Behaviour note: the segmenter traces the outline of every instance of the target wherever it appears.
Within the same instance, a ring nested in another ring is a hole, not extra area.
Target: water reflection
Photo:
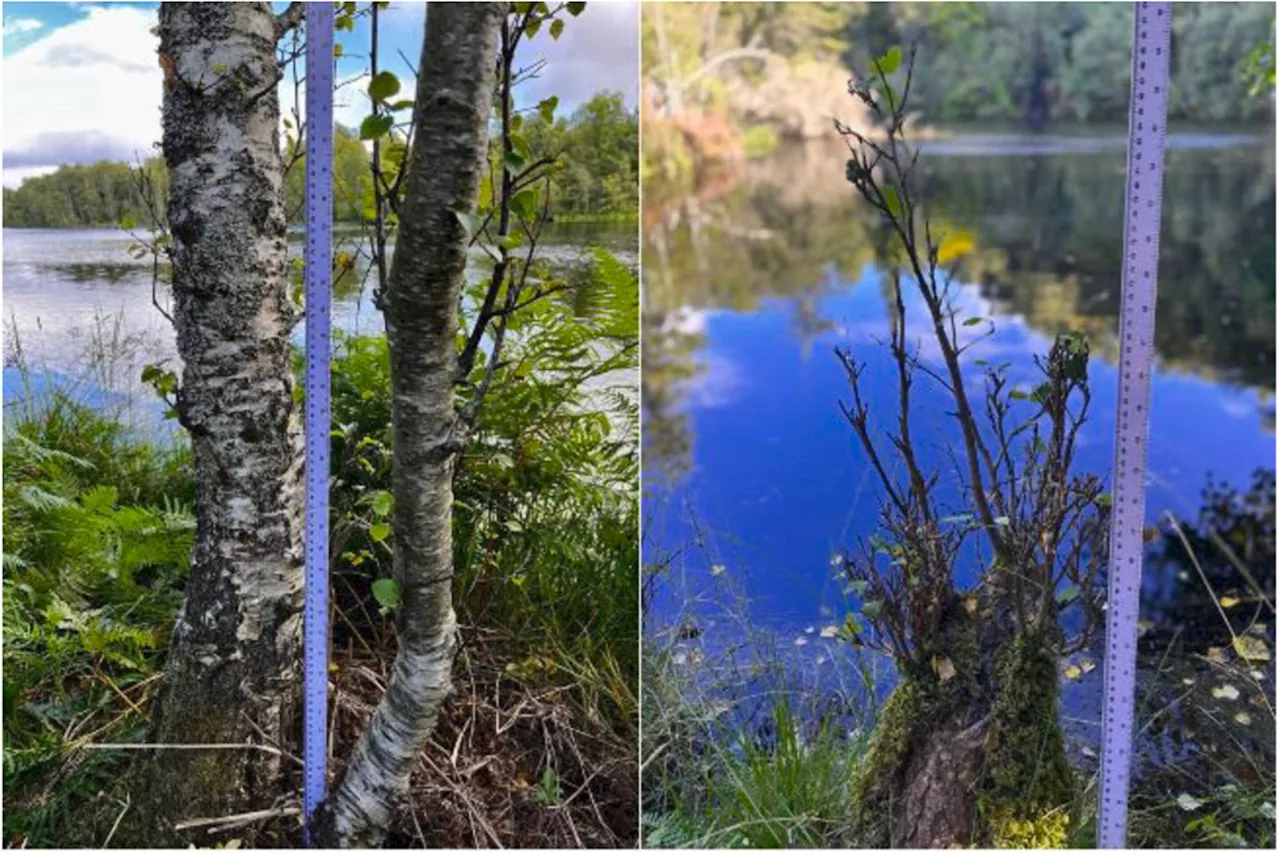
[[[696,439],[687,423],[686,398],[723,379],[724,370],[693,383],[715,367],[718,357],[707,341],[708,320],[720,313],[754,314],[769,299],[785,300],[790,317],[788,333],[806,350],[830,330],[833,318],[819,311],[821,298],[848,290],[866,267],[887,268],[895,250],[892,237],[862,213],[842,175],[843,158],[837,145],[797,146],[768,161],[751,162],[740,173],[706,176],[693,193],[675,194],[661,186],[645,186],[645,393],[649,474],[679,475],[690,467]],[[1018,318],[1045,335],[1068,329],[1090,333],[1094,351],[1107,361],[1114,356],[1122,210],[1123,136],[1038,141],[1030,151],[1004,137],[958,137],[927,144],[921,158],[922,184],[936,230],[970,233],[977,247],[958,271],[998,317]],[[1272,419],[1275,354],[1275,168],[1273,140],[1246,135],[1174,134],[1167,169],[1156,343],[1162,371],[1215,385],[1255,389],[1264,421]]]

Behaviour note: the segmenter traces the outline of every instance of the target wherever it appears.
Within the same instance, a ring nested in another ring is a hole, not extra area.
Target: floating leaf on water
[[[830,566],[834,568],[842,567],[843,562],[843,556],[838,553],[833,553],[830,559]]]
[[[835,638],[839,636],[840,628],[834,625],[824,626],[819,635],[824,638]]]
[[[954,677],[956,673],[954,666],[949,658],[934,656],[932,665],[940,680],[944,682]]]
[[[1068,665],[1064,670],[1064,676],[1069,680],[1075,680],[1080,678],[1083,674],[1083,672],[1079,666],[1075,665]]]
[[[1241,635],[1233,638],[1233,648],[1240,657],[1248,661],[1270,661],[1271,653],[1264,640],[1253,636]]]
[[[1087,757],[1092,758],[1096,758],[1097,754],[1095,750],[1088,746],[1083,746],[1081,749],[1082,754]]]
[[[1240,604],[1240,599],[1230,596],[1224,596],[1220,598],[1219,603],[1223,609],[1228,609]]]
[[[1222,699],[1235,700],[1239,698],[1239,691],[1235,686],[1225,682],[1223,685],[1212,689],[1212,696],[1216,699]]]
[[[1063,605],[1068,604],[1076,599],[1079,595],[1079,588],[1073,584],[1069,584],[1062,589],[1056,596],[1056,601]]]
[[[1206,657],[1211,661],[1217,663],[1225,663],[1227,660],[1227,656],[1225,648],[1221,647],[1209,647],[1206,652]]]
[[[1203,805],[1202,802],[1189,794],[1184,792],[1178,796],[1177,801],[1178,806],[1185,811],[1194,811]]]
[[[1086,674],[1096,669],[1096,665],[1090,658],[1082,658],[1079,663],[1082,671]]]
[[[805,634],[809,634],[809,635],[813,634],[816,630],[814,626],[810,625],[804,629]]]
[[[1247,726],[1251,725],[1252,721],[1252,717],[1246,712],[1242,711],[1237,713],[1234,717],[1235,720],[1242,725]]]
[[[1138,622],[1138,626],[1139,636],[1145,635],[1148,632],[1154,627],[1153,621],[1146,619],[1140,619]]]
[[[721,564],[715,564],[710,567],[710,572],[713,577],[718,576],[724,573],[726,569],[725,565]]]
[[[794,642],[795,646],[799,647],[807,645],[808,641],[805,637],[797,637]]]

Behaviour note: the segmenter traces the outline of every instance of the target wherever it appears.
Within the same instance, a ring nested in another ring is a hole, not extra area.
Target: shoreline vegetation
[[[1092,848],[1097,796],[1097,728],[1065,721],[1058,701],[1102,660],[1092,646],[1064,655],[1080,626],[1057,617],[1068,605],[1093,611],[1098,526],[1053,525],[1021,506],[988,516],[972,536],[1035,553],[1041,532],[1054,544],[1081,541],[1080,584],[1063,585],[1057,563],[1033,563],[1055,583],[1025,582],[994,559],[973,589],[952,577],[956,530],[931,527],[933,471],[918,471],[905,410],[869,414],[859,397],[860,365],[847,363],[854,400],[845,412],[862,445],[878,443],[887,463],[880,531],[861,551],[832,558],[848,611],[787,636],[764,631],[744,579],[756,565],[734,559],[740,531],[720,531],[646,459],[642,755],[643,833],[645,847],[916,847],[949,842]],[[1046,135],[1087,122],[1125,123],[1130,59],[1128,8],[1093,4],[743,4],[654,5],[642,16],[645,210],[645,442],[662,442],[682,473],[696,439],[678,418],[654,418],[680,409],[678,386],[696,373],[700,328],[682,330],[673,306],[743,310],[791,283],[814,282],[834,254],[820,241],[826,221],[844,252],[918,235],[917,260],[936,251],[944,264],[999,248],[971,235],[936,246],[911,219],[940,186],[922,154],[920,174],[869,154],[895,129],[912,142],[945,138],[948,122],[990,123]],[[1130,795],[1130,844],[1143,847],[1274,846],[1274,469],[1258,470],[1251,486],[1211,484],[1198,511],[1152,528],[1153,573],[1173,588],[1143,623],[1138,727],[1144,746]],[[1274,28],[1274,9],[1181,6],[1171,120],[1233,129],[1273,117],[1274,57],[1256,43]],[[996,409],[1051,421],[1054,411],[1080,417],[1084,361],[1108,350],[1088,329],[1053,339],[1038,397],[996,386]],[[831,179],[817,203],[795,190],[801,164],[773,159],[775,152],[832,134],[835,115],[854,148],[818,174],[836,175],[843,161],[867,208],[852,214]],[[1097,483],[1077,481],[1059,430],[1043,427],[1026,474],[1107,513]],[[923,282],[883,277],[890,318],[903,317],[902,287],[937,293],[930,262]],[[671,259],[711,228],[728,235],[686,270]],[[913,364],[900,320],[883,348],[894,353],[908,388]],[[878,671],[899,670],[899,679],[855,678],[888,645]],[[893,105],[912,66],[911,113]],[[884,270],[903,263],[903,252],[884,251],[871,258]],[[1081,255],[1079,229],[1050,244]],[[848,86],[847,67],[870,69],[858,88]],[[1253,371],[1270,389],[1275,357]],[[753,193],[775,222],[740,203]],[[741,178],[758,168],[772,175],[758,186]],[[993,475],[991,493],[1020,488]],[[919,45],[918,64],[893,45]],[[796,232],[777,226],[788,217],[808,225]],[[993,500],[980,484],[967,495]],[[929,211],[947,216],[947,199]]]

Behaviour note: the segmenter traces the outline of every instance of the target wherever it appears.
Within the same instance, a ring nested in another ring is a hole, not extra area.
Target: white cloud
[[[30,33],[40,29],[44,26],[42,22],[36,19],[22,18],[3,23],[3,36],[8,37]]]
[[[91,6],[84,17],[54,31],[41,40],[4,58],[4,185],[13,186],[36,171],[67,162],[91,162],[96,159],[133,159],[134,155],[148,156],[160,135],[161,71],[154,61],[158,39],[150,31],[156,23],[156,10],[125,6]],[[7,32],[16,21],[4,25]]]

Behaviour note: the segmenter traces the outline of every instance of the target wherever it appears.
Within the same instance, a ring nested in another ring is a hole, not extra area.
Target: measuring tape
[[[326,793],[329,566],[330,382],[330,316],[332,261],[332,209],[334,8],[331,2],[306,3],[306,70],[305,247],[304,254],[305,304],[305,532],[303,798],[304,844],[310,845],[310,819]]]
[[[1103,709],[1103,743],[1097,844],[1103,848],[1124,848],[1135,697],[1135,676],[1142,561],[1147,440],[1156,299],[1169,68],[1171,2],[1141,2],[1135,7],[1124,225],[1124,255],[1120,317],[1120,353],[1108,581]]]

